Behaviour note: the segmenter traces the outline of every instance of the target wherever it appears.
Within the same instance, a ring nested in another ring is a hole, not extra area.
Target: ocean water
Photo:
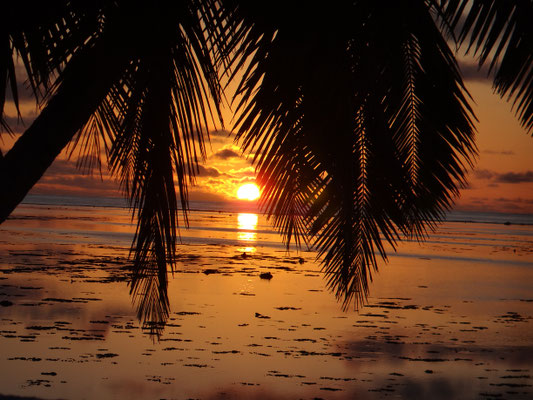
[[[24,200],[22,204],[69,206],[104,207],[121,208],[127,208],[128,204],[126,200],[122,198],[96,197],[57,196],[45,195],[33,195],[29,194]],[[488,212],[464,211],[450,211],[446,216],[445,220],[451,222],[480,223],[503,224],[533,225],[533,214],[519,214]],[[190,201],[190,210],[198,211],[250,212],[259,213],[260,211],[259,207],[253,203],[244,201],[222,202]]]
[[[507,246],[520,254],[529,252],[528,247],[533,239],[533,215],[520,214],[452,211],[448,213],[444,222],[422,242],[424,246],[415,246],[403,245],[418,242],[405,238],[394,251],[388,244],[386,248],[389,257],[422,257],[439,246],[468,246],[475,250],[466,255],[459,253],[450,257],[454,259],[474,260],[481,259],[486,262],[500,262],[499,255],[484,251],[496,244]],[[128,247],[131,243],[135,229],[135,222],[125,200],[121,198],[39,196],[30,194],[24,201],[22,210],[11,217],[27,223],[18,223],[20,229],[28,229],[34,219],[56,220],[49,234],[66,235],[76,235],[77,240],[105,244],[111,239],[121,246]],[[278,251],[287,249],[281,237],[255,203],[243,201],[226,202],[204,202],[192,201],[186,222],[181,214],[179,237],[179,245],[190,245],[215,244],[233,247],[239,251],[254,251],[257,247],[274,249]],[[303,243],[300,249],[314,255],[312,244]],[[529,260],[511,260],[508,262],[529,264]],[[290,251],[297,253],[298,249],[291,242]],[[437,253],[432,257],[440,257]]]
[[[188,229],[181,229],[175,271],[169,275],[168,292],[170,311],[165,325],[154,334],[153,326],[137,316],[138,305],[154,298],[149,283],[136,295],[131,293],[129,251],[136,226],[122,200],[30,196],[0,228],[0,398],[16,396],[37,399],[252,399],[375,399],[390,398],[473,399],[529,399],[533,397],[533,231],[529,216],[455,213],[422,243],[406,241],[389,253],[388,263],[381,262],[379,272],[373,271],[368,302],[358,308],[344,309],[328,286],[315,252],[305,248],[288,252],[268,220],[249,204],[192,203]]]

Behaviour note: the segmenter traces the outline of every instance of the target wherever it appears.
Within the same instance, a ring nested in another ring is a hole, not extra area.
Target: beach
[[[288,251],[264,216],[251,210],[234,210],[203,205],[189,214],[190,229],[181,228],[176,269],[169,277],[170,315],[158,336],[136,316],[136,300],[130,296],[128,255],[134,230],[128,210],[110,202],[97,206],[72,202],[68,204],[37,202],[20,205],[9,220],[0,226],[0,365],[0,398],[75,399],[394,399],[529,399],[533,397],[533,226],[516,218],[477,220],[463,215],[444,223],[421,244],[410,240],[400,244],[374,276],[366,306],[345,310],[328,289],[314,250]]]

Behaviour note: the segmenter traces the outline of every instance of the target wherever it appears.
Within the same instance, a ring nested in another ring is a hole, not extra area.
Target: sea
[[[50,235],[59,235],[58,239],[74,235],[78,239],[106,244],[110,240],[114,240],[118,246],[129,247],[135,232],[136,220],[126,200],[122,198],[37,195],[28,195],[19,208],[10,218],[27,222],[18,226],[14,223],[14,229],[24,229],[50,230]],[[267,215],[263,214],[257,202],[237,201],[222,202],[202,201],[190,201],[188,213],[178,213],[178,245],[198,245],[215,244],[234,247],[237,251],[248,251],[255,252],[257,248],[274,249],[278,251],[289,250],[295,253],[303,251],[316,255],[312,242],[301,241],[297,247],[293,240],[288,247],[279,232],[273,226]],[[482,249],[497,243],[509,244],[522,251],[533,239],[533,214],[521,214],[469,211],[449,211],[435,231],[430,231],[421,243],[426,245],[413,252],[413,247],[405,247],[401,243],[419,243],[416,239],[404,238],[394,248],[388,243],[385,248],[387,257],[420,257],[434,245],[463,244]],[[479,252],[471,257],[481,257],[488,262],[494,261],[492,254]],[[35,225],[34,219],[50,221],[47,226],[40,224]],[[54,219],[58,222],[50,224]]]
[[[0,399],[201,399],[205,400],[250,399],[272,400],[313,399],[532,399],[533,391],[533,215],[452,211],[422,243],[408,239],[387,248],[387,260],[378,259],[379,270],[372,270],[365,302],[347,304],[331,285],[331,275],[326,277],[312,244],[288,248],[265,215],[252,202],[191,202],[188,215],[180,214],[177,258],[164,291],[152,278],[161,276],[142,272],[137,291],[132,282],[131,245],[137,225],[124,199],[109,198],[29,195],[0,228]]]
[[[128,203],[126,199],[113,197],[94,197],[88,196],[84,197],[70,196],[36,195],[28,194],[21,204],[61,206],[96,207],[104,207],[126,209],[128,208]],[[452,222],[479,223],[517,225],[533,225],[533,214],[507,213],[472,211],[450,211],[446,213],[445,221]],[[225,202],[207,201],[191,201],[189,205],[191,211],[224,212],[247,212],[260,213],[260,208],[254,203],[243,201],[229,201]]]

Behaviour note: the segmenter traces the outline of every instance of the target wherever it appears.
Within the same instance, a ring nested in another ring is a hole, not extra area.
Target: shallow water
[[[425,244],[405,242],[374,277],[368,304],[358,311],[343,311],[327,288],[313,252],[287,253],[276,234],[262,216],[249,213],[198,211],[190,214],[190,230],[182,230],[177,268],[169,285],[171,317],[158,340],[138,321],[128,286],[128,252],[134,228],[125,209],[75,206],[23,205],[0,229],[0,337],[1,355],[0,394],[51,399],[191,398],[206,399],[247,398],[272,399],[430,398],[435,399],[525,399],[533,397],[533,226],[446,222]],[[261,279],[260,273],[271,272],[272,279]]]

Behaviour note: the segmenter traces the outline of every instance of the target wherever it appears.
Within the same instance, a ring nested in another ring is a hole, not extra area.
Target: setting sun
[[[243,200],[256,200],[260,195],[260,191],[257,185],[252,183],[248,183],[250,184],[245,184],[239,187],[239,188],[237,192],[237,198]]]

